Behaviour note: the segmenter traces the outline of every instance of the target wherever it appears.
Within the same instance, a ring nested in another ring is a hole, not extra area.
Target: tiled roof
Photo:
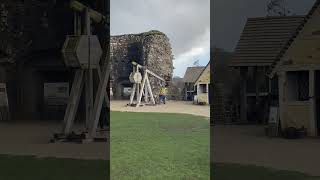
[[[248,19],[234,53],[230,66],[268,66],[272,64],[279,56],[282,50],[287,44],[287,42],[291,39],[292,35],[296,32],[299,26],[305,20],[305,16],[279,16],[275,17],[271,17],[251,18]]]
[[[205,68],[206,67],[202,66],[200,67],[188,67],[184,76],[183,81],[183,82],[192,83],[196,82],[196,81],[202,72]]]

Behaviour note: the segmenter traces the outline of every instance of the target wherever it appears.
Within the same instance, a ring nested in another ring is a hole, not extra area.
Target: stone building
[[[195,83],[205,68],[204,66],[199,66],[195,67],[188,67],[184,75],[183,79],[184,85],[183,92],[184,96],[184,100],[189,101],[193,101],[194,99],[195,89],[194,87]]]
[[[308,136],[320,136],[320,65],[320,47],[319,43],[320,31],[320,26],[319,22],[320,18],[320,0],[317,0],[304,19],[300,24],[298,29],[291,36],[289,43],[284,47],[279,59],[272,64],[271,73],[269,74],[270,78],[278,77],[278,99],[279,117],[280,121],[278,126],[283,133],[288,128],[305,129]]]
[[[167,36],[162,32],[153,30],[148,32],[137,34],[129,34],[123,35],[111,36],[110,44],[111,62],[112,63],[111,70],[111,86],[113,94],[113,99],[124,99],[129,98],[130,92],[132,85],[129,80],[129,76],[133,69],[131,62],[134,61],[146,67],[155,73],[168,81],[171,81],[173,72],[173,57],[169,40]],[[153,87],[153,91],[156,95],[160,88],[160,82],[156,78],[150,77],[151,86]]]
[[[194,96],[194,103],[199,104],[209,104],[209,95],[210,77],[210,63],[208,63],[204,70],[201,73],[197,79],[194,85],[195,92],[196,92]]]
[[[301,23],[305,21],[305,16],[276,16],[274,17],[262,17],[248,18],[236,47],[231,61],[229,65],[240,73],[240,119],[241,123],[266,123],[268,120],[269,112],[269,106],[273,104],[277,104],[277,77],[270,79],[266,76],[273,63],[277,61],[283,50],[291,40],[291,36],[300,28]]]

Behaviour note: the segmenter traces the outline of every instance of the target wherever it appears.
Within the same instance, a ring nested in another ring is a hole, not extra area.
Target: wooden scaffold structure
[[[133,85],[130,98],[129,106],[133,106],[138,107],[142,105],[156,105],[155,97],[153,92],[152,91],[151,83],[150,82],[149,75],[153,76],[164,84],[166,82],[165,79],[164,79],[153,72],[149,70],[148,70],[146,66],[143,66],[135,62],[132,62],[133,66],[133,72],[129,75],[130,82],[134,84]],[[144,101],[144,103],[142,103],[142,102],[142,96]],[[140,73],[143,72],[143,75]]]
[[[107,137],[103,135],[103,137],[99,136],[100,134],[97,129],[102,108],[103,108],[103,103],[109,104],[108,95],[106,89],[108,83],[110,71],[109,55],[108,51],[103,54],[98,37],[91,34],[91,19],[97,23],[104,23],[108,21],[106,17],[96,11],[89,8],[77,1],[72,0],[70,5],[74,12],[74,35],[67,35],[62,51],[66,66],[75,70],[75,77],[73,82],[70,96],[64,118],[62,132],[54,134],[54,138],[50,142],[65,142],[74,141],[79,142],[106,141]],[[79,133],[75,133],[72,129],[77,112],[81,95],[84,90],[85,95],[86,107],[86,115],[85,128]],[[99,78],[98,86],[94,95],[93,90],[93,72],[95,71]],[[104,59],[102,58],[108,59],[104,62],[100,63],[100,59]],[[99,69],[101,65],[103,69]]]

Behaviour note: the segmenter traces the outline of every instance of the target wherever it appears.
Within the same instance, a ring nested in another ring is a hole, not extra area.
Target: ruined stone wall
[[[17,0],[1,0],[0,5],[0,58],[7,58],[4,60],[14,62],[22,56],[28,56],[27,52],[33,53],[39,51],[43,51],[55,49],[59,52],[65,39],[65,35],[73,32],[73,13],[67,5],[59,0],[59,2],[52,0],[23,0],[25,1]]]
[[[138,34],[131,34],[111,37],[111,60],[112,64],[111,71],[111,79],[113,80],[112,87],[115,99],[120,99],[125,98],[123,92],[123,87],[131,87],[132,85],[129,81],[129,76],[132,71],[132,66],[131,62],[134,61],[142,65],[147,66],[147,68],[155,73],[160,76],[166,79],[171,80],[173,71],[173,57],[170,43],[168,38],[165,34],[158,31],[149,31],[149,32]],[[158,94],[160,87],[160,81],[155,78],[150,77],[151,86],[153,87],[153,93]]]
[[[131,63],[133,61],[137,61],[135,62],[141,63],[142,57],[141,58],[142,52],[142,47],[141,40],[140,36],[130,35],[125,35],[121,36],[115,36],[111,37],[110,46],[111,64],[112,62],[111,70],[111,74],[112,86],[113,94],[115,99],[121,99],[123,95],[122,91],[124,87],[129,87],[130,85],[129,78],[128,78],[133,69]]]

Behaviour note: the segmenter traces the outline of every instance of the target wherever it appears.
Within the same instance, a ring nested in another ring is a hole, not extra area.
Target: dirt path
[[[150,106],[134,107],[130,107],[126,106],[128,102],[129,101],[111,101],[111,109],[112,111],[131,112],[150,112],[171,113],[179,113],[196,115],[201,116],[210,117],[210,110],[209,106],[193,105],[192,102],[186,101],[169,101],[164,105]]]
[[[275,168],[275,169],[296,171],[316,176],[320,176],[319,166],[320,168],[320,158],[319,154],[320,150],[320,139],[306,139],[290,140],[279,138],[269,138],[264,135],[264,128],[261,126],[216,126],[211,129],[213,133],[212,144],[213,162],[217,162],[232,163],[254,165]]]

